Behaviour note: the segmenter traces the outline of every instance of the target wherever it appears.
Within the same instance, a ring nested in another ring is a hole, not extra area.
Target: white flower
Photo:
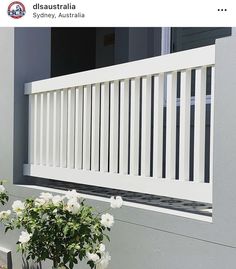
[[[105,252],[102,256],[100,260],[96,263],[96,269],[106,269],[108,267],[109,263],[109,262],[111,259],[111,257],[108,252]]]
[[[91,261],[96,262],[100,259],[99,256],[95,253],[93,253],[87,252],[86,255],[88,259],[89,260],[93,260]]]
[[[77,199],[70,199],[67,203],[67,207],[66,205],[67,210],[73,214],[77,214],[80,208],[80,204],[78,203]]]
[[[8,219],[9,215],[10,217],[11,211],[9,210],[5,211],[0,212],[0,220],[7,219]]]
[[[0,193],[6,192],[5,191],[5,187],[2,185],[0,185]]]
[[[67,191],[65,195],[65,196],[68,200],[73,199],[77,199],[81,198],[80,194],[77,192],[75,191],[77,190],[69,190],[71,191]]]
[[[121,196],[117,196],[117,197],[112,196],[110,200],[110,204],[111,208],[121,208],[123,204],[123,200]]]
[[[48,193],[42,192],[39,197],[44,200],[45,200],[46,204],[47,203],[53,198],[53,195],[50,193]]]
[[[101,253],[105,252],[105,248],[106,249],[104,244],[101,243],[99,246],[99,252]]]
[[[58,206],[62,201],[63,200],[63,196],[57,195],[56,195],[52,197],[52,203],[55,205],[53,206]]]
[[[111,228],[114,223],[114,218],[111,214],[107,213],[105,215],[104,213],[101,217],[101,224],[107,228]]]
[[[45,204],[46,203],[44,199],[38,198],[36,198],[35,201],[35,206],[41,206]]]
[[[18,215],[20,215],[25,208],[25,206],[23,202],[19,200],[17,200],[13,202],[12,207],[13,211]]]
[[[22,244],[28,243],[28,242],[30,239],[32,235],[32,234],[27,233],[29,232],[22,231],[20,237],[19,238],[19,242]]]

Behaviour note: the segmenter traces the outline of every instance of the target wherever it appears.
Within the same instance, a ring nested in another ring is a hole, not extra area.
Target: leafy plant
[[[40,262],[47,259],[52,260],[54,268],[62,267],[71,269],[81,260],[86,259],[90,268],[102,269],[107,267],[110,259],[110,254],[105,250],[104,240],[109,240],[109,236],[107,235],[114,223],[114,217],[108,213],[103,214],[96,212],[94,208],[86,204],[84,199],[74,190],[67,192],[65,196],[53,195],[50,193],[41,193],[40,197],[34,199],[30,198],[23,202],[19,201],[15,201],[12,206],[13,213],[10,211],[4,211],[4,213],[0,214],[0,218],[5,226],[5,231],[16,229],[23,229],[18,242],[18,250],[25,255],[27,260],[31,259]],[[117,208],[121,207],[123,202],[121,197],[111,197],[111,208]]]
[[[0,181],[0,204],[4,205],[9,199],[8,195],[4,186],[3,185],[3,181]]]

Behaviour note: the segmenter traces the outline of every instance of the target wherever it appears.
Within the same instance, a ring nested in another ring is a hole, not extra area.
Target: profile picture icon
[[[22,18],[25,14],[26,12],[24,4],[18,1],[14,1],[16,2],[12,2],[8,7],[8,11],[7,11],[9,16],[12,18],[17,19]]]

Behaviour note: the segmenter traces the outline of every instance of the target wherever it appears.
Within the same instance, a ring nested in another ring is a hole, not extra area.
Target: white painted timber
[[[181,80],[180,103],[180,137],[179,144],[180,142],[179,151],[179,179],[182,180],[188,181],[190,176],[189,164],[190,162],[190,117],[191,95],[191,70],[186,70],[182,71],[181,72]]]
[[[167,74],[167,106],[166,127],[166,178],[169,179],[175,179],[176,175],[176,107],[177,85],[177,74],[176,72],[172,72]]]
[[[53,92],[47,92],[47,103],[46,122],[46,165],[52,166],[53,164]]]
[[[83,109],[84,107],[83,116],[84,114],[83,121],[83,169],[85,170],[89,170],[90,168],[90,162],[91,138],[91,85],[89,85],[84,87],[84,104]]]
[[[53,166],[57,167],[60,166],[60,161],[59,157],[60,157],[59,151],[60,147],[60,93],[59,91],[55,91],[54,93],[53,91]]]
[[[153,174],[154,178],[162,178],[163,166],[163,119],[164,99],[164,73],[157,75],[154,76],[154,124],[153,145]]]
[[[200,183],[196,184],[191,181],[158,180],[154,180],[149,177],[144,177],[127,175],[123,175],[116,173],[111,173],[103,172],[105,173],[90,171],[80,170],[65,168],[59,168],[42,166],[34,165],[24,165],[24,175],[29,175],[37,177],[48,178],[56,180],[60,180],[84,184],[88,184],[96,186],[118,189],[123,190],[139,192],[152,194],[198,201],[212,203],[212,196],[211,192],[212,186],[211,184]]]
[[[195,96],[195,108],[194,131],[194,181],[197,182],[204,182],[205,162],[205,125],[206,97],[206,67],[202,67],[197,69],[196,68],[196,73]]]
[[[28,134],[28,162],[29,164],[33,164],[34,162],[34,127],[34,122],[35,106],[34,108],[35,100],[35,95],[30,95],[29,98],[29,113]]]
[[[129,119],[129,80],[125,80],[120,82],[120,128],[119,155],[119,172],[122,174],[127,174],[128,172],[128,137],[129,129],[128,131]]]
[[[111,83],[110,87],[110,142],[109,155],[110,153],[109,162],[110,162],[109,169],[110,172],[117,173],[118,171],[118,134],[119,114],[118,116],[119,108],[119,83],[120,82],[116,81]]]
[[[38,129],[39,113],[40,113],[39,106],[39,101],[38,103],[39,96],[35,94],[34,97],[34,120],[33,118],[34,124],[34,134],[33,143],[34,151],[33,149],[34,155],[34,163],[37,164],[39,163],[39,154],[40,150],[39,145],[40,145],[38,139],[39,135],[38,134]]]
[[[60,91],[60,114],[60,167],[66,167],[67,165],[67,124],[67,113],[68,115],[67,108],[67,98],[68,94],[66,89]]]
[[[94,85],[92,85],[92,133],[91,152],[91,170],[98,171],[99,169],[99,143],[100,135],[99,137],[100,129],[100,85],[98,84]]]
[[[108,144],[109,138],[109,83],[104,83],[102,84],[101,85],[101,125],[100,144],[100,171],[103,172],[107,172],[108,170],[108,158],[109,154],[108,149],[109,142]]]
[[[215,45],[203,47],[165,55],[150,58],[146,59],[122,64],[107,67],[58,77],[29,83],[25,83],[25,94],[30,94],[34,93],[52,91],[52,90],[61,89],[105,82],[125,79],[135,77],[141,77],[141,76],[174,71],[196,67],[211,65],[215,63]]]
[[[140,91],[141,93],[140,77],[131,80],[131,105],[130,126],[130,174],[133,175],[138,175],[139,171],[139,147],[140,119]]]
[[[74,136],[75,132],[74,127],[75,129],[75,90],[74,88],[70,88],[68,91],[68,123],[67,132],[68,130],[67,139],[67,167],[70,168],[74,168],[75,164],[75,158],[74,160],[75,152],[75,143],[74,145],[75,140]]]
[[[82,161],[83,159],[83,97],[83,87],[79,87],[77,88],[76,89],[76,97],[75,119],[75,169],[82,169],[83,165]]]
[[[150,76],[142,78],[142,126],[141,133],[142,131],[141,140],[141,175],[144,176],[150,176],[150,164],[151,136],[151,77]]]
[[[210,148],[210,182],[212,182],[214,104],[214,46],[200,48],[123,64],[40,81],[25,84],[25,93],[29,95],[29,142],[28,165],[25,166],[27,175],[49,178],[99,186],[200,201],[211,201],[211,184],[204,182],[205,166],[205,123],[206,89],[206,68],[212,68],[212,80]],[[190,181],[190,112],[191,105],[195,105],[194,134],[194,180]],[[180,120],[179,159],[176,155],[176,134],[177,128],[176,113],[180,105]],[[191,88],[192,74],[191,70],[196,70],[195,84],[195,96],[191,97]],[[177,98],[177,76],[180,72],[180,98]],[[176,180],[176,170],[178,164],[180,180]]]

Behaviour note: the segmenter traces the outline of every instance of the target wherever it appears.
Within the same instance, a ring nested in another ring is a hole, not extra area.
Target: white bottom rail
[[[52,167],[24,164],[24,175],[29,176],[59,180],[73,183],[82,184],[116,189],[150,194],[190,200],[203,202],[212,203],[212,183],[199,183],[188,181],[161,179],[146,177],[125,175],[103,172],[97,172],[65,168]]]

